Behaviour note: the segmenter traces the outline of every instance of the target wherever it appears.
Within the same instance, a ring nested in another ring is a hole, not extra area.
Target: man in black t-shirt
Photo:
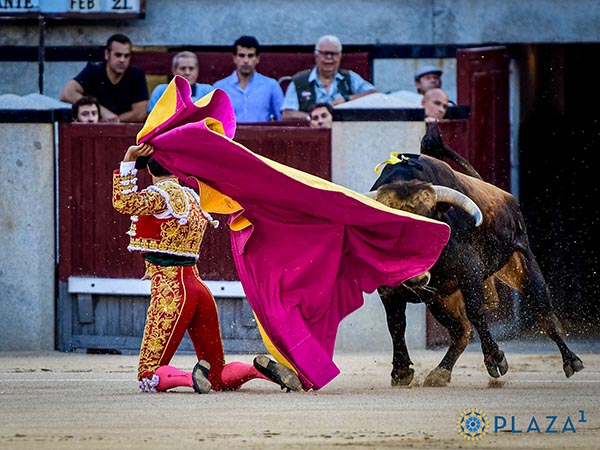
[[[101,107],[101,117],[103,122],[142,122],[146,119],[149,96],[145,75],[142,69],[130,65],[132,50],[132,43],[127,36],[120,34],[115,34],[108,39],[104,54],[105,61],[101,62],[88,63],[80,73],[67,83],[61,94],[60,100],[73,104],[84,95],[90,95],[95,97],[99,100]]]

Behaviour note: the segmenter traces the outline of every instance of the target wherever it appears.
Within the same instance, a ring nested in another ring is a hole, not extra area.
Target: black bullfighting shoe
[[[285,389],[288,391],[303,391],[303,388],[299,378],[292,370],[279,363],[275,362],[265,355],[259,355],[254,359],[253,363],[256,369],[271,380],[281,386],[281,390]]]
[[[193,385],[194,391],[200,394],[204,394],[208,393],[211,389],[211,384],[208,378],[210,368],[210,364],[204,360],[200,360],[195,366],[192,372]]]

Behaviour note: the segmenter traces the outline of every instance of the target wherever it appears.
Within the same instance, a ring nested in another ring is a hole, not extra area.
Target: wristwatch
[[[350,99],[349,95],[346,94],[342,96],[344,98],[345,102],[348,102]]]

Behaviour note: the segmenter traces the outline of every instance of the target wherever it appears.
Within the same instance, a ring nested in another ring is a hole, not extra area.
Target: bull
[[[564,374],[569,377],[584,368],[582,361],[567,345],[561,335],[559,322],[553,310],[549,289],[529,244],[524,219],[517,200],[510,194],[483,180],[468,163],[453,154],[453,158],[470,176],[454,170],[438,156],[447,151],[440,139],[435,139],[436,127],[429,127],[422,141],[421,154],[407,154],[398,156],[396,163],[386,165],[368,195],[388,206],[445,222],[452,228],[449,242],[430,272],[396,287],[382,286],[378,290],[386,312],[388,328],[393,342],[392,386],[409,385],[413,379],[414,371],[405,340],[406,320],[405,312],[407,303],[424,302],[437,321],[447,329],[450,339],[448,350],[438,365],[426,376],[424,386],[443,386],[449,384],[454,365],[469,343],[473,326],[479,335],[486,370],[492,378],[499,378],[509,370],[505,355],[492,335],[485,317],[485,306],[499,299],[493,285],[496,278],[520,292],[524,300],[529,306],[537,322],[558,347],[562,357]],[[457,192],[454,198],[447,195],[449,190]]]

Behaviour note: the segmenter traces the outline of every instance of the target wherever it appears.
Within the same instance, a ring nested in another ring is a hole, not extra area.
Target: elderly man
[[[305,120],[310,121],[309,113],[313,105],[317,103],[328,103],[335,105],[377,92],[374,86],[352,71],[340,69],[340,64],[342,56],[342,44],[337,36],[328,35],[320,37],[316,44],[314,53],[316,64],[314,68],[300,72],[294,76],[287,88],[282,109],[282,119],[287,120]]]
[[[197,83],[199,68],[199,64],[198,59],[195,53],[188,51],[183,51],[176,54],[172,61],[172,76],[179,75],[186,79],[191,86],[192,90],[191,96],[194,101],[198,100],[214,89],[210,84],[203,84]],[[148,107],[148,113],[152,110],[154,106],[167,88],[168,84],[160,84],[153,90]]]
[[[96,97],[101,105],[100,114],[102,122],[143,122],[147,117],[148,90],[145,75],[142,69],[130,65],[132,53],[132,44],[130,39],[122,34],[116,34],[109,37],[104,53],[104,61],[100,63],[92,62],[88,63],[82,71],[66,84],[60,96],[60,100],[73,104],[83,96],[88,95]]]

